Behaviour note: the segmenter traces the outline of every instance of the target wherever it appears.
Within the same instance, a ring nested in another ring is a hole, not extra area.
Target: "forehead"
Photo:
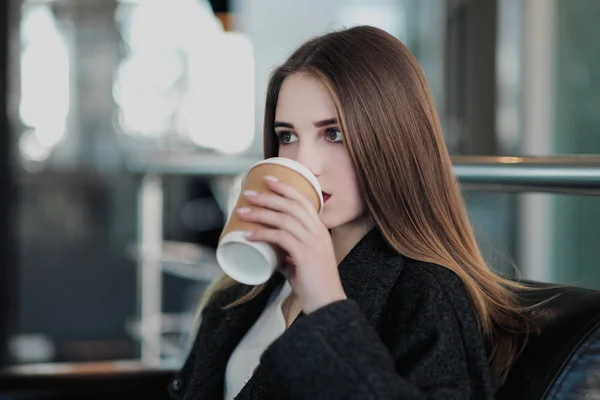
[[[283,121],[295,123],[305,120],[311,123],[317,121],[333,118],[336,116],[333,100],[326,86],[320,81],[312,77],[301,74],[292,74],[284,80],[280,89],[277,102],[275,119],[279,121]]]

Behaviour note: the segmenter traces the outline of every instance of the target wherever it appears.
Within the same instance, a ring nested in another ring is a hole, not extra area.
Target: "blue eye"
[[[278,134],[279,142],[282,144],[289,144],[297,141],[298,140],[297,135],[296,135],[289,131],[283,131]]]
[[[325,137],[327,141],[334,142],[342,142],[343,140],[343,135],[341,131],[337,128],[331,128],[327,129]]]

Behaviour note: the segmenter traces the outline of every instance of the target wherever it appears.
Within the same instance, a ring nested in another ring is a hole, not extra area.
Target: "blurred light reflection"
[[[249,149],[254,139],[254,63],[251,43],[243,34],[226,32],[206,1],[186,0],[174,0],[167,3],[159,0],[148,0],[137,4],[121,3],[117,12],[117,19],[128,53],[117,70],[113,91],[115,101],[119,107],[117,121],[121,132],[139,140],[152,140],[157,145],[167,139],[175,146],[190,145],[223,153],[239,153]]]
[[[23,133],[19,146],[22,158],[26,161],[43,162],[49,157],[53,149],[63,138],[66,132],[66,123],[70,105],[69,64],[69,56],[66,44],[49,5],[40,3],[24,7],[21,28],[22,51],[21,56],[21,95],[19,111],[21,122],[30,129]]]

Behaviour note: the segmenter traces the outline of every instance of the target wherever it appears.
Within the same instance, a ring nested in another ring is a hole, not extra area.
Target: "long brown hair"
[[[278,154],[278,143],[273,126],[278,94],[284,79],[291,74],[302,73],[318,79],[325,84],[332,96],[351,159],[368,209],[387,242],[399,253],[413,259],[437,264],[453,271],[462,281],[471,299],[480,329],[490,346],[490,365],[498,383],[503,380],[518,352],[516,334],[527,330],[526,310],[519,305],[516,291],[526,287],[492,272],[481,255],[473,234],[447,149],[444,142],[436,109],[425,77],[416,59],[402,43],[390,34],[373,27],[361,26],[329,33],[310,40],[295,51],[282,66],[273,71],[268,85],[264,118],[264,154],[267,159]],[[224,277],[214,285],[207,298],[216,290],[235,284],[231,279]],[[260,292],[264,286],[256,286],[246,295],[231,305],[244,303]]]

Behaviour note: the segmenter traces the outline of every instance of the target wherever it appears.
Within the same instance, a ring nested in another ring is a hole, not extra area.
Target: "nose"
[[[300,145],[296,154],[296,161],[308,168],[316,177],[320,176],[322,172],[322,163],[316,149],[310,146],[306,145]]]

